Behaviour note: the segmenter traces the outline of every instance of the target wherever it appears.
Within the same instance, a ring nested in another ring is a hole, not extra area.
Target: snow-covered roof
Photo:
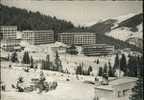
[[[110,81],[108,85],[100,85],[95,87],[95,89],[108,90],[112,91],[113,90],[113,86],[124,84],[126,84],[131,82],[135,82],[139,79],[132,77],[123,77]]]
[[[109,85],[101,85],[96,87],[95,88],[95,89],[106,90],[112,91],[114,89]]]
[[[22,39],[22,35],[23,33],[19,31],[17,31],[16,34],[16,39]]]
[[[131,77],[121,77],[123,78],[119,78],[108,83],[113,86],[116,85],[125,84],[130,82],[134,82],[137,81],[137,78]]]
[[[22,33],[29,32],[35,32],[33,33],[42,32],[53,32],[53,30],[25,30],[21,32],[24,32]]]
[[[55,42],[56,43],[52,44],[52,47],[58,47],[63,46],[61,47],[66,47],[67,45],[61,42]]]
[[[130,14],[119,16],[112,19],[114,19],[118,20],[118,23],[123,22],[121,21],[127,20],[127,19],[132,17],[136,15],[136,13],[128,13]]]

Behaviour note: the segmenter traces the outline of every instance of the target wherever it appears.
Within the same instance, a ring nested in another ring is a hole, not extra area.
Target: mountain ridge
[[[138,46],[137,44],[142,44],[143,40],[143,13],[139,13],[133,14],[134,13],[114,18],[111,18],[97,23],[89,27],[88,28],[88,29],[100,34],[105,35],[111,37],[113,37],[115,39],[121,40],[128,43],[129,43],[133,42],[128,40],[131,40],[128,38],[132,38],[135,39],[139,38],[139,41],[141,38],[141,41],[137,42],[134,43],[136,44],[132,44]],[[142,48],[142,46],[139,47]],[[142,43],[139,43],[140,42]]]

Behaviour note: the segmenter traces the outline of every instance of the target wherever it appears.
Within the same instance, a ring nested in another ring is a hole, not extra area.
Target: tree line
[[[54,62],[52,62],[50,61],[50,57],[51,56],[47,55],[45,60],[43,60],[45,59],[41,60],[41,69],[48,70],[56,71],[63,72],[63,69],[61,60],[60,60],[58,52],[56,52],[56,56],[55,57]],[[30,68],[35,68],[34,63],[33,57],[31,56],[29,56],[29,52],[25,51],[21,62],[23,64],[28,64]],[[19,62],[17,52],[13,52],[11,56],[12,57],[8,57],[9,59],[10,60],[15,63],[18,62]]]

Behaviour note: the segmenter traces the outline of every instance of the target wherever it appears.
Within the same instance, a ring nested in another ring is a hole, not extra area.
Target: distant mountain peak
[[[101,20],[96,21],[92,21],[84,25],[84,26],[89,27],[94,25],[95,24],[99,23],[104,22],[111,19],[112,20],[117,20],[117,23],[119,23],[125,20],[127,20],[127,19],[132,17],[140,13],[130,13],[128,14],[127,14],[115,17],[109,18],[99,19]]]
[[[119,23],[132,17],[138,14],[136,13],[130,13],[126,15],[117,16],[119,17],[116,17],[112,18],[117,20],[117,23]]]

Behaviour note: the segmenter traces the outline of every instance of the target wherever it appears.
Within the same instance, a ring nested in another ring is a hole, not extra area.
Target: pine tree
[[[138,75],[143,76],[143,57],[135,56],[129,56],[128,65],[128,76],[133,77],[137,77]]]
[[[136,85],[133,90],[133,94],[131,98],[130,96],[130,100],[143,100],[144,99],[143,96],[144,95],[143,92],[144,94],[143,88],[144,90],[143,85],[143,76],[139,76],[139,78],[136,84]]]
[[[136,62],[136,57],[132,56],[129,56],[128,65],[128,76],[132,77],[136,77],[137,74],[136,65],[137,67]]]
[[[144,71],[143,60],[143,56],[141,56],[139,62],[139,69],[140,73],[139,71],[140,76],[144,76]]]
[[[79,75],[83,74],[83,70],[81,65],[79,65],[78,67],[77,65],[76,74],[81,74]]]
[[[103,74],[103,69],[104,68],[100,67],[99,68],[98,76],[102,76]]]
[[[31,66],[29,67],[34,68],[34,64],[32,56],[31,57],[31,61],[30,59]]]
[[[50,58],[48,54],[46,57],[46,64],[47,68],[46,69],[50,70]]]
[[[92,70],[92,66],[89,66],[88,71],[88,75],[90,75],[90,73],[91,73],[93,69]]]
[[[109,66],[108,74],[110,77],[114,77],[114,72],[112,68],[110,61],[108,64]]]
[[[27,55],[26,58],[27,56],[26,64],[30,64],[30,60],[29,53],[27,51]]]
[[[124,75],[127,75],[127,65],[126,58],[124,54],[122,54],[122,56],[120,60],[120,68],[124,73]]]
[[[24,52],[22,63],[25,64],[30,64],[30,60],[29,53],[28,52]]]
[[[18,62],[18,57],[16,52],[13,52],[12,56],[11,57],[11,61],[14,62]]]
[[[26,52],[24,52],[23,59],[22,58],[22,63],[25,64],[26,60]]]
[[[119,57],[117,53],[115,59],[115,60],[113,68],[114,71],[119,68]]]
[[[107,64],[104,65],[103,74],[108,74],[108,68]]]
[[[99,59],[97,59],[96,63],[99,64]]]
[[[58,52],[56,50],[56,56],[55,60],[54,69],[55,71],[59,71],[62,72],[62,67],[61,60],[60,60]]]

